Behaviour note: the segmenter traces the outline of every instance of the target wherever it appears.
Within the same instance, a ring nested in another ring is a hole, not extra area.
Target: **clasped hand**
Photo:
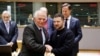
[[[53,50],[52,46],[48,45],[45,45],[46,49],[46,52],[51,52],[52,48]]]

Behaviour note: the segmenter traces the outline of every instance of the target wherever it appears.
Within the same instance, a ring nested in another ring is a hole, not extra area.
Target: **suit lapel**
[[[74,23],[73,18],[71,15],[70,24],[70,28],[68,29],[71,29],[73,25],[73,21]]]
[[[4,31],[4,32],[8,34],[6,27],[3,21],[1,21],[1,26]]]

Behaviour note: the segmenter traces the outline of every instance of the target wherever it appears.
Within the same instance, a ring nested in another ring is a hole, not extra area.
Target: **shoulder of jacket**
[[[28,29],[34,30],[34,25],[32,24],[27,25],[25,28],[30,28]]]
[[[79,21],[79,19],[75,17],[72,17],[72,20],[77,21]]]
[[[9,21],[12,23],[17,23],[14,21]]]

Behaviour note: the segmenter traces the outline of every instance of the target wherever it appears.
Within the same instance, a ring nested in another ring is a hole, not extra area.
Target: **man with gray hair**
[[[0,22],[0,45],[8,45],[12,48],[12,52],[15,51],[16,51],[17,47],[17,41],[18,33],[18,29],[17,24],[13,21],[11,21],[11,16],[10,12],[5,10],[5,11],[2,12],[1,18],[2,18]],[[9,56],[10,55],[4,54],[2,55],[4,56],[5,55]],[[2,56],[1,54],[0,56]]]
[[[52,18],[47,17],[45,23],[44,28],[46,29],[49,36],[49,38],[54,29],[53,25],[53,21]],[[42,7],[39,9],[47,15],[48,13],[48,11],[46,7]]]
[[[40,10],[39,10],[35,12],[34,15],[33,19],[33,23],[25,27],[23,34],[22,47],[21,51],[18,56],[44,56],[44,53],[47,51],[52,49],[52,47],[48,45],[44,45],[47,43],[47,38],[48,38],[46,30],[43,28],[46,20],[46,14],[44,13]]]

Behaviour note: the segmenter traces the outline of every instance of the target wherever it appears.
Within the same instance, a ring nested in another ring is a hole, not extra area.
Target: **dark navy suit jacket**
[[[79,41],[81,40],[82,36],[82,32],[79,19],[76,18],[71,16],[70,22],[70,26],[69,29],[73,31],[71,32],[73,32],[75,36],[74,41],[74,48],[73,48],[75,52],[78,52],[79,50]]]
[[[49,38],[52,33],[54,29],[53,25],[53,21],[52,18],[48,18],[47,22],[48,24],[48,28],[47,33],[48,31],[49,36]]]
[[[18,29],[17,25],[14,21],[10,21],[10,23],[9,34],[7,31],[4,23],[1,19],[0,22],[0,45],[5,45],[10,42],[13,42],[14,43],[12,47],[12,51],[15,51],[17,47],[17,43],[16,40],[17,42],[18,33]]]

